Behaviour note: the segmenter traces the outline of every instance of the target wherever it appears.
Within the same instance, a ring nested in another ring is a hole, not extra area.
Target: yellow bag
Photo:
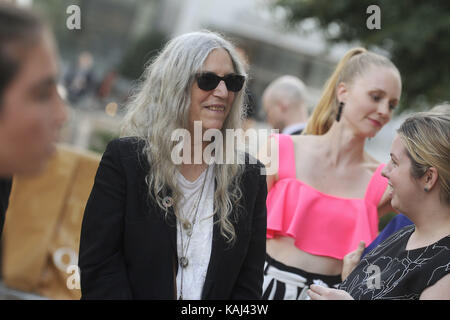
[[[4,283],[11,288],[27,292],[32,292],[53,299],[79,299],[81,295],[77,263],[82,219],[86,203],[91,191],[100,159],[100,155],[74,149],[70,147],[60,145],[57,152],[44,172],[37,177],[32,178],[14,177],[9,206],[6,216],[3,237],[2,275]]]

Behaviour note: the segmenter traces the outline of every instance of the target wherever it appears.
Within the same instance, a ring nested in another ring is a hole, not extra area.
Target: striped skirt
[[[264,269],[263,295],[262,299],[267,300],[308,300],[310,299],[307,293],[310,285],[313,284],[321,285],[327,287],[337,288],[338,284],[342,282],[340,275],[332,276],[311,273],[294,267],[288,266],[266,255],[266,259]]]

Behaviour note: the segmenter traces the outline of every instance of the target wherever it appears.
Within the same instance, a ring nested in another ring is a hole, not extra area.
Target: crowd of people
[[[414,113],[402,123],[392,144],[389,163],[380,163],[364,150],[366,140],[376,135],[391,119],[401,99],[402,84],[400,71],[388,58],[362,48],[351,49],[343,57],[326,83],[318,104],[308,117],[308,92],[302,81],[295,76],[284,76],[272,82],[261,96],[268,123],[282,133],[270,136],[266,148],[272,157],[259,160],[237,148],[226,131],[241,129],[245,119],[248,67],[232,43],[216,32],[200,31],[173,37],[147,66],[141,83],[128,103],[121,137],[109,143],[100,163],[83,217],[79,251],[82,299],[280,299],[284,300],[367,299],[450,299],[450,106],[445,103],[427,112]],[[13,176],[39,173],[53,153],[59,130],[67,117],[64,103],[57,91],[58,64],[57,50],[49,28],[32,12],[9,5],[0,5],[0,211],[3,225]],[[379,218],[393,210],[408,219],[380,234],[378,228]],[[170,133],[184,129],[182,164],[175,164],[173,157],[177,144]],[[206,136],[209,131],[219,134],[210,139],[195,139],[196,135]],[[210,160],[196,154],[198,148],[202,153],[212,150]],[[278,169],[266,175],[263,169],[270,165]],[[224,163],[223,158],[235,160]]]

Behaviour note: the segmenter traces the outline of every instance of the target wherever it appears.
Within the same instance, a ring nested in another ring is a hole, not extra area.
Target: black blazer
[[[175,279],[178,268],[176,244],[176,221],[172,212],[165,219],[163,210],[149,199],[145,177],[150,167],[141,152],[144,143],[135,138],[120,138],[109,143],[100,163],[85,211],[82,225],[79,255],[82,299],[176,299]],[[242,209],[233,208],[233,217],[238,217],[237,222],[233,221],[237,238],[233,246],[228,245],[220,234],[219,225],[214,223],[211,255],[201,299],[259,299],[262,293],[263,269],[266,247],[266,203],[267,189],[265,176],[259,171],[263,166],[259,161],[256,165],[247,164],[240,183],[243,194],[241,201]]]

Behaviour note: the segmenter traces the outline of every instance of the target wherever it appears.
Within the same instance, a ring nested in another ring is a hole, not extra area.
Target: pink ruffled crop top
[[[287,236],[295,239],[295,246],[304,251],[315,255],[326,256],[341,259],[348,253],[355,250],[362,239],[368,245],[374,240],[378,233],[378,217],[377,206],[387,186],[387,179],[381,176],[381,171],[385,164],[380,165],[374,173],[367,187],[364,198],[344,198],[325,194],[304,183],[296,178],[294,147],[291,135],[278,134],[279,160],[278,180],[269,192],[266,200],[267,208],[267,238],[273,238],[279,236]]]

